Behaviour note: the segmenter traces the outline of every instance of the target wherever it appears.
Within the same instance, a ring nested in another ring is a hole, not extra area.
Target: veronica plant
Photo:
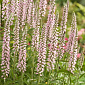
[[[51,82],[55,81],[56,83],[54,84],[63,85],[72,85],[71,80],[71,76],[69,75],[73,75],[76,73],[77,67],[76,68],[77,58],[78,44],[77,39],[78,37],[77,32],[77,28],[76,15],[74,12],[72,18],[71,29],[69,37],[67,44],[67,46],[65,44],[65,39],[67,27],[67,22],[69,6],[69,1],[66,2],[68,3],[64,6],[63,13],[63,14],[60,26],[59,25],[59,14],[60,13],[56,12],[56,7],[55,0],[50,0],[49,9],[46,23],[43,23],[44,18],[45,18],[47,6],[47,0],[3,0],[2,5],[2,19],[4,23],[4,33],[3,40],[2,53],[2,57],[1,66],[2,76],[4,79],[5,80],[12,77],[8,77],[13,69],[14,78],[13,79],[15,85],[18,78],[22,79],[22,82],[18,83],[20,84],[33,85],[42,84],[44,85],[46,81],[47,83],[45,84],[51,84],[55,85]],[[27,51],[27,40],[28,29],[33,29],[32,33],[31,34],[31,41],[30,52]],[[11,46],[10,43],[10,39],[13,40],[13,44]],[[9,64],[13,61],[13,66]],[[11,51],[10,52],[10,47],[13,50]],[[82,56],[80,60],[84,59],[83,58]],[[12,36],[11,34],[11,30],[13,34]],[[66,50],[64,47],[66,46]],[[81,64],[84,62],[80,62]],[[28,69],[30,70],[25,70]],[[78,85],[78,80],[77,83]],[[21,75],[22,73],[22,77]]]

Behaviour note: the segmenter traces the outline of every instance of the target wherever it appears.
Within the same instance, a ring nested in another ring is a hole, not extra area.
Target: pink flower
[[[30,44],[31,43],[28,43],[28,47]]]
[[[85,29],[82,29],[79,31],[84,32],[85,30]]]
[[[68,41],[68,38],[65,38],[66,41]]]
[[[64,49],[66,49],[66,46],[63,46]]]
[[[50,47],[50,43],[49,42],[48,47]]]
[[[78,36],[81,36],[82,35],[82,31],[78,31]]]
[[[78,36],[78,40],[82,39],[82,36]]]
[[[78,36],[80,36],[84,33],[85,29],[80,29],[82,30],[78,31]]]
[[[81,54],[82,53],[78,53],[77,56],[77,58],[80,58]]]

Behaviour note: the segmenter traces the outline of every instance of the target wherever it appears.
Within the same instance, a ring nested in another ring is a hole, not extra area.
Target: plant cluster
[[[83,53],[80,57],[80,59],[77,59],[78,49],[78,33],[76,19],[76,15],[73,11],[71,27],[69,38],[67,42],[66,38],[67,22],[69,6],[69,1],[66,2],[68,3],[64,6],[62,18],[60,25],[59,27],[59,14],[56,8],[55,0],[50,0],[49,7],[49,9],[46,23],[44,22],[43,24],[43,21],[46,15],[47,5],[47,0],[3,0],[2,3],[2,21],[4,24],[4,32],[2,49],[1,68],[1,74],[2,80],[0,81],[4,81],[4,84],[10,85],[8,84],[14,85],[20,85],[18,84],[27,85],[46,85],[44,84],[53,85],[78,85],[80,84],[79,80],[81,72],[81,70],[84,60]],[[31,36],[30,43],[28,43],[30,49],[27,49],[28,32]],[[30,33],[31,31],[31,35]]]

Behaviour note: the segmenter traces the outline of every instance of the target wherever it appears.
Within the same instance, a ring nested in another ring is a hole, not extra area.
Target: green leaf
[[[4,29],[4,27],[0,27],[2,29]]]
[[[28,30],[28,34],[31,35],[32,35],[32,33],[35,28],[32,28]]]
[[[63,62],[69,62],[66,60],[59,60]]]
[[[85,7],[84,6],[78,3],[76,4],[80,9],[81,10],[83,11],[81,12],[85,12],[84,8],[85,10]]]
[[[74,75],[69,71],[64,69],[59,70],[57,73],[62,73],[62,72]]]
[[[83,77],[85,74],[84,72],[79,78],[79,79]]]

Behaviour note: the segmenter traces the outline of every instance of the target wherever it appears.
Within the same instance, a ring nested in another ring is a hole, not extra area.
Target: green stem
[[[59,57],[58,55],[57,66],[57,73],[59,70]],[[58,78],[58,72],[57,74],[57,80]]]
[[[38,85],[39,85],[40,81],[40,75],[39,73],[38,81]]]
[[[69,77],[70,85],[71,85],[71,77],[69,73]]]
[[[22,80],[21,85],[23,85],[23,81],[24,73],[22,71],[21,82]]]
[[[34,68],[34,60],[35,56],[35,52],[34,50],[34,54],[32,58],[32,78],[33,80]]]
[[[80,72],[78,72],[79,74],[77,76],[77,85],[79,85],[78,81],[81,69],[80,71],[80,67],[79,70],[78,69],[78,68],[76,69]]]
[[[34,77],[33,74],[34,76],[34,64],[35,52],[35,48],[34,50],[34,55],[32,55],[32,71],[31,78],[33,81]],[[32,81],[31,80],[31,84],[34,85],[32,83],[34,82]]]
[[[49,72],[48,83],[49,85],[50,83],[49,84],[50,74],[52,73],[51,69]]]
[[[4,81],[4,85],[6,85],[5,82],[5,78]]]
[[[13,65],[13,69],[14,77],[13,76],[14,83],[16,78],[15,74],[15,70],[16,66],[15,67],[16,63],[16,55],[17,51],[15,49],[14,61]]]
[[[33,80],[33,75],[34,71],[33,73],[34,67],[34,57],[32,63],[33,64],[32,71],[32,78]]]

